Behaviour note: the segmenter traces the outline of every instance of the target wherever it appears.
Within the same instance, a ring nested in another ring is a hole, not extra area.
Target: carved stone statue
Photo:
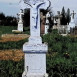
[[[30,21],[31,33],[30,31],[32,37],[33,36],[38,36],[36,35],[40,36],[40,11],[39,13],[40,9],[48,9],[48,8],[50,5],[50,1],[48,0],[21,0],[20,4],[22,9],[26,9],[29,8],[30,10]]]

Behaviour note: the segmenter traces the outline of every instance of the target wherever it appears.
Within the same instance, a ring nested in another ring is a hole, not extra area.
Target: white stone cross
[[[73,13],[71,13],[73,20],[76,13],[75,13],[73,9]]]
[[[49,20],[48,19],[50,16],[49,12],[47,12],[46,17],[46,23],[49,24]]]
[[[29,7],[30,11],[30,33],[29,42],[28,42],[23,45],[23,51],[25,54],[25,69],[24,67],[25,70],[23,74],[22,73],[22,77],[48,77],[48,76],[46,72],[46,52],[48,51],[48,47],[46,43],[42,43],[42,40],[40,36],[40,9],[47,9],[49,7],[50,1],[48,0],[21,0],[20,4],[23,10],[24,9],[28,9]]]
[[[40,11],[39,13],[40,9],[47,9],[50,3],[49,0],[21,0],[20,4],[22,9],[25,9],[29,8],[30,10],[30,30],[31,30],[30,32],[31,36],[35,37],[33,36],[39,36],[40,38]]]

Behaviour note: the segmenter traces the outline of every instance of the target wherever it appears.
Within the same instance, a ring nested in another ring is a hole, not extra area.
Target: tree
[[[68,7],[66,16],[67,18],[67,22],[69,25],[70,19],[71,21],[70,13],[70,9]]]
[[[66,13],[64,8],[63,6],[61,14],[62,16],[61,21],[61,25],[67,25],[66,17]]]
[[[64,6],[63,6],[61,14],[64,16],[65,16],[65,10]]]
[[[29,25],[30,27],[30,9],[25,10],[27,9],[23,10],[25,11],[23,18],[23,22],[24,26],[28,27]]]
[[[0,20],[4,20],[5,18],[5,17],[4,13],[0,13]]]
[[[0,26],[17,26],[17,21],[16,17],[9,16],[5,16],[5,14],[4,13],[0,13]]]

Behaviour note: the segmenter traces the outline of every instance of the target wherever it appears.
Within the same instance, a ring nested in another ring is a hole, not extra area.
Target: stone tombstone
[[[48,0],[21,0],[20,3],[21,8],[24,9],[30,9],[30,34],[29,41],[23,45],[23,51],[25,54],[25,64],[24,69],[25,67],[24,72],[22,75],[22,77],[48,77],[47,73],[46,72],[46,54],[48,50],[48,47],[46,43],[42,43],[42,40],[40,36],[40,9],[48,9],[48,8],[50,5],[50,1]]]
[[[22,9],[20,9],[20,13],[18,15],[19,17],[18,26],[17,30],[23,32],[23,21],[22,17],[24,14]]]

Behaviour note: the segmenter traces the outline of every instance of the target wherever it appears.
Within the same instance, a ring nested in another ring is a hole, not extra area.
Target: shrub
[[[15,41],[17,42],[12,41],[8,42],[0,42],[0,50],[7,49],[21,49],[24,43],[28,41],[26,38],[25,40]]]
[[[52,33],[47,34],[42,37],[43,38],[43,42],[47,42],[48,44],[49,49],[52,50],[53,53],[54,51],[57,52],[62,52],[63,53],[67,51],[69,52],[73,51],[77,51],[77,46],[76,48],[77,44],[77,37],[75,37],[63,36],[59,35],[56,31],[52,31]]]
[[[0,40],[1,38],[2,32],[0,30]]]
[[[0,61],[0,76],[3,77],[22,77],[22,75],[24,68],[24,63],[23,62],[25,61],[22,60],[18,62],[10,61]]]
[[[75,77],[76,77],[77,71],[77,61],[76,59],[74,63],[72,60],[73,59],[68,59],[63,57],[59,54],[55,55],[53,58],[51,55],[47,55],[47,71],[49,75],[49,77],[72,77],[72,76]],[[76,58],[75,56],[74,59]],[[75,76],[73,76],[73,75],[74,75]]]

